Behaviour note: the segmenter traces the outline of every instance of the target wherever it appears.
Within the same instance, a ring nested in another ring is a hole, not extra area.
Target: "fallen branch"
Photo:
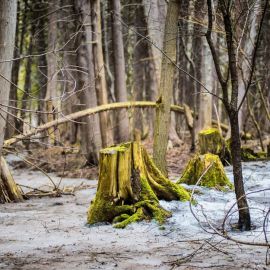
[[[156,108],[156,102],[144,101],[137,101],[135,102],[123,102],[107,104],[92,108],[87,109],[67,115],[57,119],[34,128],[23,134],[18,135],[13,137],[14,138],[9,139],[4,142],[4,147],[8,147],[13,144],[17,142],[38,134],[51,128],[52,127],[60,125],[70,121],[90,115],[110,110],[121,109],[125,108],[128,109],[132,107],[146,108],[151,107]],[[184,113],[184,107],[176,105],[171,105],[171,111],[180,113]],[[225,131],[228,130],[228,126],[222,123],[221,126]],[[213,124],[217,124],[217,121],[213,120]]]

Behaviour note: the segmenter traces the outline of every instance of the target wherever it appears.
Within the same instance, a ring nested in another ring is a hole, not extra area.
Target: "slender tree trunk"
[[[15,60],[12,66],[12,73],[11,78],[12,84],[10,87],[10,96],[9,105],[12,106],[9,110],[9,112],[13,115],[8,115],[7,119],[8,125],[7,123],[5,138],[9,138],[13,136],[16,132],[16,129],[18,126],[16,117],[17,113],[16,107],[17,107],[17,86],[19,74],[20,64],[20,60]],[[20,31],[19,30],[20,8],[20,1],[18,1],[18,5],[16,27],[15,42],[15,46],[13,55],[14,59],[19,58],[20,54],[21,54],[20,49],[21,47],[19,43],[19,35]],[[26,16],[26,14],[23,15]]]
[[[127,101],[126,77],[125,72],[124,46],[123,43],[122,28],[120,20],[121,20],[121,5],[120,0],[113,0],[113,5],[112,3],[113,9],[113,46],[114,60],[115,82],[115,93],[117,102],[123,102]],[[116,140],[119,144],[119,142],[127,141],[129,138],[129,125],[127,111],[125,110],[120,110],[117,115],[117,125],[120,129],[117,129],[117,135]]]
[[[1,24],[0,33],[0,60],[8,60],[12,59],[14,50],[15,37],[16,27],[16,23],[17,1],[15,0],[0,0],[0,26]],[[1,73],[0,82],[0,103],[4,105],[4,106],[0,108],[4,109],[0,111],[0,159],[2,155],[2,150],[5,132],[6,126],[7,113],[6,112],[9,101],[10,85],[12,66],[12,61],[0,63],[0,75]],[[0,167],[0,176],[1,174],[1,165]]]
[[[47,5],[42,2],[39,2],[36,7],[38,11],[35,12],[39,13],[35,16],[40,19],[37,22],[37,27],[38,29],[42,29],[39,33],[37,37],[36,50],[39,55],[37,62],[38,64],[38,71],[37,78],[39,86],[39,97],[38,108],[39,112],[46,111],[45,105],[45,101],[47,86],[48,79],[47,76],[48,72],[47,67],[47,59],[45,54],[43,53],[47,51],[47,45],[48,41],[45,33],[46,25],[45,19],[42,15],[43,10],[46,9]],[[38,124],[45,123],[46,121],[46,116],[42,113],[38,115]]]
[[[170,121],[170,104],[172,100],[173,92],[174,65],[171,61],[176,62],[176,40],[178,28],[179,5],[178,1],[170,1],[168,7],[165,28],[165,34],[164,41],[163,50],[167,57],[163,55],[162,60],[162,66],[160,86],[159,93],[159,97],[157,102],[158,106],[156,113],[155,127],[154,142],[153,155],[154,161],[158,168],[165,174],[167,174],[166,163],[166,153],[168,140]]]
[[[199,97],[199,101],[200,105],[198,112],[198,131],[212,127],[212,105],[213,103],[212,92],[214,93],[215,84],[214,75],[214,71],[215,69],[211,55],[211,52],[207,41],[204,35],[201,38],[201,50],[200,75],[200,79],[203,84],[210,92],[209,94],[203,87],[200,87]],[[199,7],[207,11],[207,7],[204,3],[200,3],[203,5]],[[212,35],[214,44],[215,42],[214,32]],[[206,20],[207,18],[207,12],[203,19]],[[205,31],[205,29],[202,30]]]
[[[238,225],[241,230],[250,230],[251,226],[250,214],[244,188],[243,179],[241,159],[241,144],[239,128],[238,116],[238,112],[231,112],[229,115],[230,120],[231,132],[231,147],[232,161],[234,178],[234,182],[235,190],[239,212],[239,218]]]
[[[34,58],[30,57],[26,59],[25,73],[24,90],[22,98],[22,105],[21,110],[22,108],[21,115],[21,119],[25,121],[26,112],[26,108],[27,109],[30,107],[28,103],[30,99],[29,100],[29,95],[31,91],[31,81],[32,67],[33,59]],[[30,37],[29,45],[27,53],[28,55],[32,55],[33,51],[33,36],[35,31],[35,27],[32,27]],[[23,130],[23,122],[21,122],[20,125],[20,130]]]
[[[47,76],[48,78],[46,95],[45,99],[46,107],[46,111],[50,113],[47,115],[47,121],[51,121],[57,117],[58,102],[56,98],[57,94],[57,55],[53,52],[56,48],[57,42],[57,22],[58,18],[56,9],[59,7],[59,0],[51,0],[49,3],[49,10],[50,16],[49,14],[48,37],[48,48],[49,52],[47,55],[47,65],[48,63]],[[49,144],[56,144],[56,132],[53,130],[49,130]]]
[[[148,43],[140,36],[147,36],[146,26],[147,26],[145,19],[146,19],[144,15],[142,6],[137,6],[135,14],[136,14],[134,24],[136,30],[139,34],[136,35],[134,51],[133,66],[134,79],[133,98],[134,100],[139,101],[143,100],[143,95],[144,93],[146,80],[145,75],[145,68],[146,62],[145,60],[148,56]],[[137,136],[138,134],[142,135],[144,126],[143,123],[143,114],[141,109],[134,109],[133,114],[133,137]]]
[[[95,72],[95,76],[97,99],[98,105],[106,104],[108,103],[107,88],[105,74],[105,69],[103,56],[102,45],[101,19],[100,0],[91,0],[91,8],[92,12],[91,16],[92,22],[92,27],[93,39],[92,37],[93,45],[93,57]],[[105,147],[113,144],[113,138],[112,129],[109,117],[106,111],[100,114],[100,123],[102,142],[102,146]]]
[[[239,98],[238,100],[239,106],[245,94],[246,84],[248,79],[247,77],[250,72],[250,65],[254,48],[254,45],[256,41],[258,24],[259,22],[259,15],[261,11],[261,0],[257,0],[255,1],[254,2],[254,6],[251,10],[248,20],[248,25],[250,25],[249,29],[248,29],[246,37],[244,41],[243,52],[239,52],[239,54],[244,54],[243,57],[241,65],[241,69],[242,77],[240,74],[239,79]],[[239,125],[240,131],[243,130],[245,115],[246,110],[247,112],[247,107],[246,102],[245,102],[239,111]]]

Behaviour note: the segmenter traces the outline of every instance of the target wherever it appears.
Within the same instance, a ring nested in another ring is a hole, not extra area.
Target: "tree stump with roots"
[[[23,200],[23,198],[22,194],[20,190],[16,184],[5,160],[2,156],[1,159],[1,165],[0,163],[1,168],[0,187],[0,203],[13,202],[19,202]]]
[[[163,175],[154,164],[146,151],[139,142],[131,142],[107,148],[100,151],[99,179],[96,197],[91,204],[88,211],[88,223],[92,224],[100,222],[112,222],[116,228],[123,228],[130,223],[142,220],[149,220],[153,218],[160,224],[164,223],[167,218],[172,214],[159,205],[159,199],[168,200],[181,200],[186,201],[190,199],[189,193],[182,187],[172,182]]]

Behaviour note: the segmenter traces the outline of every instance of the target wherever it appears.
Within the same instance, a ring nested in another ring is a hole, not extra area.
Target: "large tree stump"
[[[100,151],[99,181],[96,196],[89,208],[88,215],[88,223],[92,224],[100,222],[112,222],[117,224],[113,225],[118,228],[123,228],[131,222],[139,221],[144,219],[149,220],[153,218],[161,225],[167,218],[171,216],[171,213],[160,206],[159,199],[168,200],[181,200],[185,201],[190,199],[190,195],[184,188],[172,182],[164,176],[156,167],[144,148],[137,142],[133,142],[107,148]]]
[[[198,180],[200,179],[199,185],[209,187],[213,187],[222,190],[228,188],[230,189],[234,187],[226,175],[222,164],[218,156],[213,154],[208,153],[200,156],[198,153],[195,157],[191,159],[185,169],[183,174],[177,183],[185,183],[189,185],[193,185],[197,184]]]
[[[11,202],[18,202],[23,200],[22,194],[15,182],[7,164],[4,158],[2,156],[1,158],[1,168],[0,187],[0,203]]]

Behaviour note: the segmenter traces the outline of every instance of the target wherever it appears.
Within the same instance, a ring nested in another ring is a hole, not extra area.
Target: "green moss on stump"
[[[198,136],[199,144],[199,148],[200,154],[212,153],[213,154],[220,155],[224,150],[224,140],[218,129],[214,128],[211,128],[207,129],[200,131]]]
[[[224,139],[217,128],[211,128],[200,131],[198,137],[199,141],[199,153],[203,155],[204,154],[211,153],[219,156],[219,157],[221,161],[224,165],[228,165],[229,162],[230,164],[231,159],[231,155],[229,145]]]
[[[197,154],[194,158],[191,159],[186,167],[182,176],[177,183],[184,183],[190,185],[195,185],[201,176],[210,165],[211,166],[202,178],[199,184],[200,186],[204,186],[218,189],[223,190],[227,188],[232,189],[234,185],[230,181],[226,175],[222,164],[219,157],[216,155],[208,153],[208,154],[201,155]]]
[[[88,211],[88,216],[87,220],[89,224],[101,222],[113,222],[115,228],[123,228],[133,222],[155,219],[159,224],[163,224],[167,218],[171,216],[170,212],[160,206],[159,199],[170,200],[181,200],[185,201],[190,199],[189,193],[182,187],[172,182],[163,175],[156,167],[146,151],[138,142],[134,142],[107,148],[100,151],[100,156],[99,182],[96,196]]]

